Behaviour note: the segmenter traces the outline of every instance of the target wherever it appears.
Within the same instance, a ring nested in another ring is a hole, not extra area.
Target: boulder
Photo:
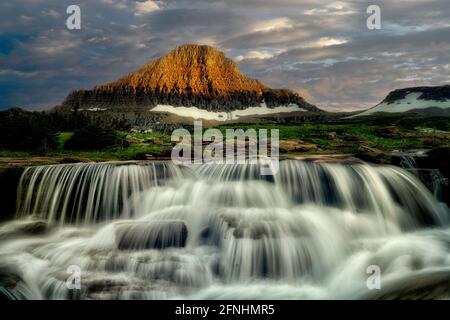
[[[327,133],[327,139],[329,140],[333,140],[337,138],[337,133],[335,132],[331,132]]]
[[[381,128],[376,131],[376,135],[379,137],[386,138],[397,138],[401,136],[401,135],[397,127],[394,127],[390,126],[392,127],[387,127]]]
[[[299,152],[317,151],[321,149],[316,145],[312,144],[307,144],[300,140],[289,140],[285,141],[280,141],[279,144],[279,150],[281,153],[298,152]]]
[[[359,142],[357,143],[363,142],[367,142],[367,138],[362,136],[350,135],[346,135],[342,138],[346,141],[349,142]]]

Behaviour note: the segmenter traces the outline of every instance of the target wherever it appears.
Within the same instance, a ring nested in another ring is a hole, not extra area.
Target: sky
[[[41,110],[61,103],[71,90],[88,89],[98,84],[112,81],[139,68],[150,60],[159,57],[176,46],[187,43],[205,44],[214,46],[236,61],[241,71],[273,88],[289,88],[300,93],[310,102],[321,108],[332,111],[348,111],[369,108],[380,102],[391,90],[413,86],[450,84],[450,4],[448,0],[352,0],[338,1],[316,0],[173,0],[1,0],[0,5],[0,108],[21,107],[32,110]],[[69,30],[66,26],[67,6],[77,4],[81,10],[81,30]],[[381,10],[381,30],[369,30],[365,24],[369,15],[366,11],[369,5],[378,5]]]

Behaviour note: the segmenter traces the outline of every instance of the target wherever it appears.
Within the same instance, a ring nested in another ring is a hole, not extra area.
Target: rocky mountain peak
[[[139,108],[150,108],[160,105],[183,106],[191,106],[210,111],[224,111],[241,110],[263,104],[269,108],[280,106],[296,105],[304,110],[311,111],[321,111],[314,106],[308,103],[299,95],[287,89],[272,89],[249,77],[240,72],[237,64],[222,52],[210,46],[202,45],[187,44],[177,47],[158,59],[152,60],[141,68],[113,82],[96,86],[90,90],[82,90],[71,92],[62,105],[74,109],[101,109],[138,107]]]
[[[151,61],[142,68],[116,81],[109,84],[97,86],[96,89],[104,89],[108,90],[120,87],[126,87],[143,89],[146,91],[156,91],[164,93],[176,93],[208,95],[229,95],[235,92],[254,92],[261,95],[266,88],[258,81],[241,74],[235,62],[226,57],[224,53],[206,45],[183,45],[174,49],[159,59]]]

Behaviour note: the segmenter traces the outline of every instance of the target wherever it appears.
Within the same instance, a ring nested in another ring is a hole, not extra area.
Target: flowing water
[[[0,297],[24,299],[221,299],[319,299],[426,298],[450,298],[450,233],[448,208],[436,200],[414,175],[400,168],[387,166],[321,164],[302,161],[282,161],[278,172],[272,176],[261,176],[258,164],[224,165],[203,164],[192,167],[179,167],[169,163],[138,163],[70,164],[29,168],[23,173],[18,190],[17,219],[0,226]],[[367,285],[369,266],[376,266],[381,272],[381,289],[375,289]],[[70,287],[79,280],[80,290]]]

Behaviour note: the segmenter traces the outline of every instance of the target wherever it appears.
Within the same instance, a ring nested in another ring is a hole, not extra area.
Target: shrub
[[[89,126],[84,128],[76,130],[71,138],[64,144],[64,149],[71,150],[98,150],[116,146],[127,147],[127,144],[125,140],[125,137],[118,134],[113,130],[109,128],[104,128],[93,126]]]
[[[47,152],[53,150],[57,147],[57,138],[55,132],[49,125],[45,118],[41,113],[29,112],[19,109],[11,109],[6,111],[0,112],[0,149],[11,150],[21,150],[43,152]]]

